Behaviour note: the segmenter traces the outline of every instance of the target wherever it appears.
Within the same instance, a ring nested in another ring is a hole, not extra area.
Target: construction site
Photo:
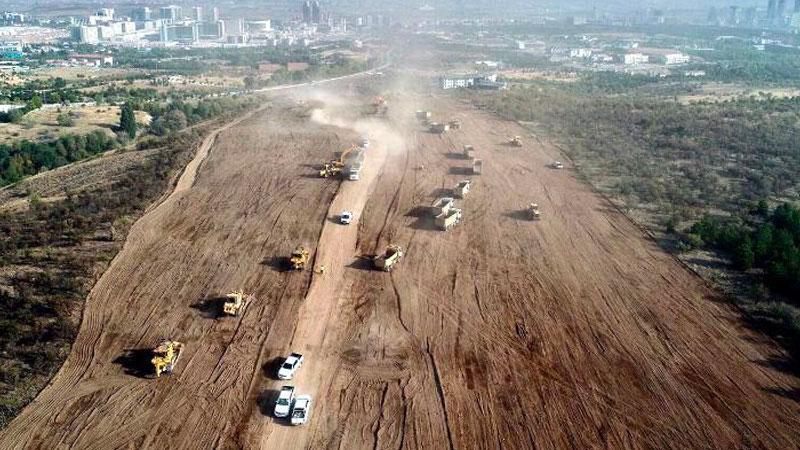
[[[767,339],[751,331],[720,295],[660,246],[626,216],[576,177],[564,155],[545,140],[535,139],[524,128],[452,98],[407,94],[401,98],[338,94],[357,81],[344,80],[337,86],[270,95],[270,105],[219,130],[188,166],[171,192],[134,225],[124,246],[87,298],[79,335],[64,366],[35,400],[0,435],[0,449],[232,448],[521,449],[671,449],[704,448],[789,449],[800,443],[800,409],[797,378],[767,363],[781,352]],[[278,416],[276,403],[295,394],[300,413]],[[340,211],[352,212],[352,223],[339,222]]]

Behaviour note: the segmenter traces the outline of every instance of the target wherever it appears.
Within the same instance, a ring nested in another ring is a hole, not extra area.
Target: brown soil
[[[315,178],[315,166],[359,138],[356,132],[273,109],[221,132],[194,179],[135,224],[124,248],[88,298],[81,331],[68,360],[51,384],[0,436],[0,448],[341,448],[775,448],[795,448],[800,440],[796,379],[774,367],[782,355],[767,341],[747,329],[730,308],[696,276],[663,251],[623,215],[569,173],[546,167],[558,155],[555,149],[526,137],[522,149],[503,145],[510,136],[526,134],[520,127],[446,100],[425,98],[437,118],[460,117],[463,129],[440,136],[427,133],[410,120],[412,108],[394,107],[389,125],[376,126],[362,181],[340,182]],[[308,361],[291,383],[315,399],[309,424],[293,428],[271,417],[273,398],[284,382],[273,380],[275,362],[290,350],[304,352]],[[465,220],[449,233],[435,231],[423,208],[463,178],[474,180],[472,192],[461,203]],[[149,380],[148,350],[165,336],[187,344],[175,375]],[[256,293],[258,300],[239,318],[215,318],[215,298],[240,287]],[[326,273],[285,272],[282,258],[299,242],[314,248],[314,267],[326,266]],[[367,256],[380,252],[388,242],[402,245],[407,255],[391,274],[372,270]],[[469,176],[456,152],[470,142],[485,161],[484,175]],[[331,219],[342,209],[355,210],[358,222],[344,227]],[[537,201],[544,216],[537,223],[524,219],[523,208]],[[384,139],[393,128],[403,142]]]

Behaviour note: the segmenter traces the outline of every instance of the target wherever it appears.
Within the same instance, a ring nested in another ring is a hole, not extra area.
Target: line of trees
[[[709,215],[705,215],[690,228],[688,238],[695,245],[707,244],[728,253],[738,269],[745,270],[756,268],[762,269],[768,286],[789,294],[796,293],[800,286],[800,209],[796,206],[787,203],[779,206],[770,212],[765,202],[760,202],[755,216],[740,217],[733,219]],[[800,306],[800,299],[790,295],[789,298],[796,306]]]
[[[18,181],[25,177],[50,169],[62,166],[114,148],[118,143],[115,139],[103,131],[97,130],[85,135],[65,135],[54,141],[38,143],[25,140],[19,141],[10,145],[4,144],[0,146],[0,186],[4,186]]]

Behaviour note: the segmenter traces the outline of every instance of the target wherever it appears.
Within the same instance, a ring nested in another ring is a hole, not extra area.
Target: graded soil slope
[[[627,218],[573,177],[569,169],[558,171],[547,166],[559,157],[554,149],[534,143],[519,126],[444,100],[434,102],[420,98],[418,107],[432,108],[437,121],[457,117],[463,120],[463,129],[438,136],[409,121],[412,110],[395,111],[395,121],[405,132],[407,152],[391,152],[363,214],[356,255],[379,253],[388,242],[402,245],[408,254],[392,274],[373,271],[368,263],[353,258],[335,302],[335,327],[326,326],[325,352],[338,352],[339,363],[329,354],[311,376],[320,379],[311,424],[292,431],[294,448],[539,448],[773,448],[795,448],[800,439],[800,408],[790,397],[797,387],[796,379],[772,368],[773,347],[743,327],[736,314],[694,275],[658,247]],[[449,233],[435,230],[425,207],[464,178],[473,180],[473,191],[459,203],[465,220]],[[470,162],[458,155],[463,144],[473,144],[486,165],[483,176],[470,176]],[[531,202],[539,203],[543,219],[530,222],[523,210]],[[506,145],[508,137],[525,135],[522,149]],[[283,433],[278,422],[271,422],[264,433]]]
[[[81,330],[66,364],[48,386],[0,436],[0,448],[142,448],[151,447],[194,448],[223,444],[236,447],[241,423],[256,409],[264,363],[261,350],[278,344],[275,354],[281,354],[294,325],[298,309],[311,280],[311,272],[285,272],[284,259],[296,244],[315,246],[339,182],[317,180],[314,167],[357,138],[354,132],[316,125],[282,107],[260,113],[219,134],[208,157],[196,160],[200,165],[196,179],[192,176],[196,167],[189,167],[174,194],[136,223],[125,246],[93,290],[86,304]],[[174,375],[150,380],[150,349],[166,336],[187,344]],[[218,318],[220,296],[237,289],[255,292],[257,299],[239,318]],[[204,149],[214,141],[213,137],[204,143]]]

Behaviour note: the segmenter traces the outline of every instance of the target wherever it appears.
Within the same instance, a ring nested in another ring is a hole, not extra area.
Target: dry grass
[[[116,106],[76,106],[74,107],[48,107],[33,111],[24,116],[19,123],[6,123],[0,124],[0,144],[8,144],[21,139],[25,139],[33,141],[42,140],[51,140],[65,134],[86,134],[98,129],[106,130],[110,134],[119,123],[120,108]],[[72,114],[74,126],[70,127],[63,127],[58,125],[57,120],[58,115],[63,113]],[[148,125],[151,117],[146,112],[136,111],[137,122]]]

